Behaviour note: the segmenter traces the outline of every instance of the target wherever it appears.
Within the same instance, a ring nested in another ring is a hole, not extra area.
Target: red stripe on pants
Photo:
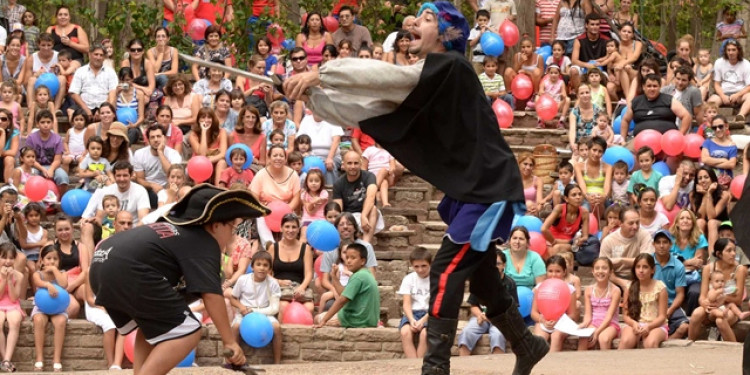
[[[448,279],[457,266],[461,261],[465,255],[470,249],[470,243],[468,243],[463,245],[461,249],[454,257],[444,272],[440,276],[438,287],[438,292],[431,310],[432,310],[434,317],[439,318],[439,314],[445,292]]]

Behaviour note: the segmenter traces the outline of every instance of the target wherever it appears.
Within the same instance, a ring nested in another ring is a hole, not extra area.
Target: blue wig
[[[445,49],[457,51],[463,54],[466,48],[466,43],[469,33],[469,26],[463,14],[454,7],[450,2],[445,1],[425,2],[421,7],[417,15],[419,17],[427,8],[437,16],[438,24],[438,31]]]

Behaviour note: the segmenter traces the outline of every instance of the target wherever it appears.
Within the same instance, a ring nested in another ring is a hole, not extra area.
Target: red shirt
[[[201,0],[197,8],[194,13],[196,18],[205,19],[209,21],[213,24],[215,24],[217,18],[222,19],[224,18],[225,8],[225,4],[231,6],[232,4],[232,0],[218,0],[215,5],[211,0]]]
[[[346,5],[354,9],[358,8],[358,1],[356,0],[338,0],[338,1],[334,6],[331,12],[334,15],[338,15],[341,7]]]
[[[352,133],[351,138],[359,140],[360,147],[363,153],[368,147],[375,145],[374,139],[368,135],[364,133],[358,128],[354,128]]]

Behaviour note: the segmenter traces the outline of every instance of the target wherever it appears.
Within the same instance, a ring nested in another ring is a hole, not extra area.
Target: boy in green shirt
[[[339,280],[338,267],[333,267],[331,271],[331,281],[339,296],[329,311],[318,315],[316,319],[316,328],[327,326],[355,328],[377,327],[380,310],[380,298],[376,280],[370,271],[364,266],[367,260],[367,249],[359,243],[352,243],[345,249],[344,259],[347,269],[352,273],[346,286],[342,286]]]

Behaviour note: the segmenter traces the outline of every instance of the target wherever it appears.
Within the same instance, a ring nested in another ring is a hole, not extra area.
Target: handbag
[[[591,266],[595,260],[599,257],[601,244],[598,238],[594,236],[589,236],[583,245],[579,246],[578,251],[574,253],[575,260],[579,265],[584,266]]]

